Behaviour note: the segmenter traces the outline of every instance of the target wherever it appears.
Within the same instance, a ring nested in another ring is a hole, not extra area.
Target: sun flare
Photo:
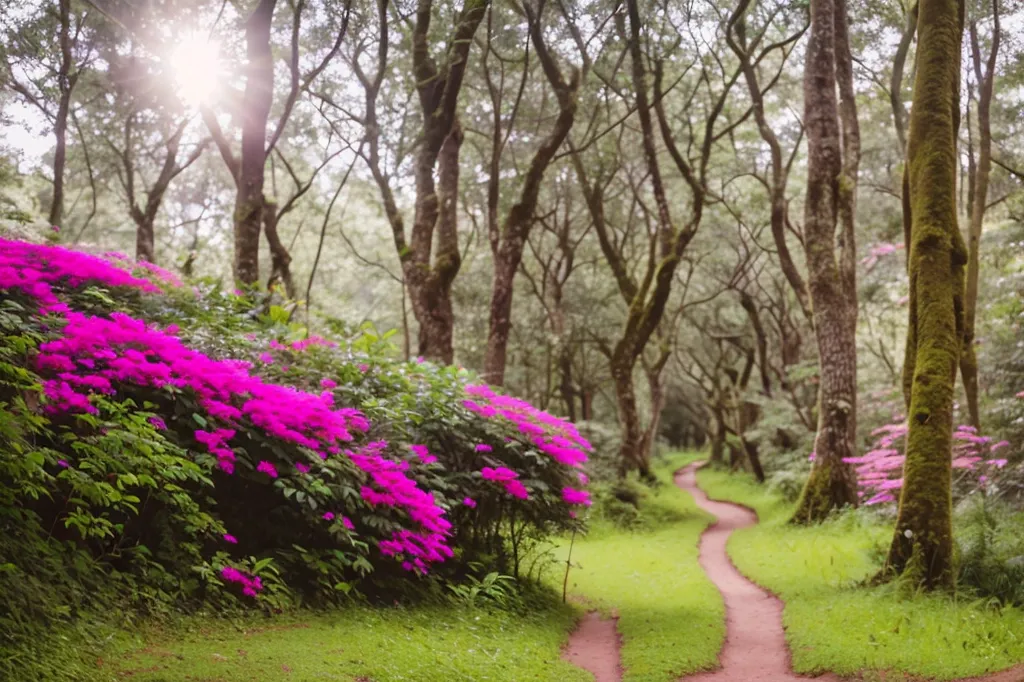
[[[219,83],[219,74],[220,52],[218,44],[209,40],[205,36],[197,35],[187,36],[174,47],[170,55],[170,64],[176,86],[182,98],[191,105],[198,105],[209,101],[214,95]]]

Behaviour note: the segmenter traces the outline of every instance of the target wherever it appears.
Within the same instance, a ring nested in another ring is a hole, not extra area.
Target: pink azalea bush
[[[862,455],[844,459],[848,463],[855,465],[859,489],[859,495],[866,506],[897,502],[903,483],[904,449],[907,426],[902,420],[875,429],[872,433],[875,440],[871,449]],[[974,428],[968,425],[960,425],[955,429],[951,465],[955,473],[960,471],[959,482],[983,488],[989,483],[995,473],[1003,469],[1009,463],[1006,456],[1011,444],[1006,440],[994,441],[992,437],[979,435]]]
[[[575,508],[590,505],[589,493],[573,486],[587,482],[582,470],[590,447],[571,424],[485,386],[468,384],[453,370],[418,361],[408,369],[391,362],[353,362],[351,350],[318,335],[287,338],[279,325],[233,335],[204,333],[202,315],[233,319],[233,297],[183,289],[174,274],[113,254],[97,257],[60,248],[0,240],[0,290],[32,304],[26,322],[36,326],[45,339],[31,356],[29,369],[40,377],[44,413],[62,429],[82,432],[108,417],[111,399],[158,412],[143,419],[156,438],[189,452],[200,467],[186,493],[209,498],[195,486],[212,486],[216,503],[202,523],[189,525],[190,533],[210,533],[213,552],[193,560],[213,564],[222,583],[237,585],[244,596],[259,594],[268,580],[242,565],[240,557],[269,552],[287,576],[309,561],[331,565],[332,585],[353,571],[385,570],[381,562],[359,563],[368,542],[405,571],[424,574],[452,559],[460,542],[469,550],[477,537],[500,543],[485,550],[500,553],[514,513],[549,532],[575,522]],[[149,319],[121,311],[102,311],[80,304],[78,293],[89,285],[103,287],[132,310],[144,309]],[[68,449],[56,469],[74,471],[84,457]],[[306,546],[306,559],[296,560],[292,548],[297,542]],[[435,395],[465,395],[444,403]],[[414,422],[406,418],[405,411],[419,415]],[[495,532],[474,532],[487,525]]]

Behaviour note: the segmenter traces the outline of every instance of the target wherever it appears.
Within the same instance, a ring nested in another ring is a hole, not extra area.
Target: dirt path
[[[731,503],[712,501],[696,484],[696,472],[699,462],[676,472],[675,483],[693,496],[698,506],[718,519],[701,536],[698,558],[703,569],[722,594],[726,610],[727,635],[719,660],[721,668],[716,671],[685,676],[681,682],[841,682],[841,678],[831,674],[810,678],[792,672],[782,624],[782,602],[744,577],[732,564],[726,552],[726,542],[733,531],[757,524],[756,514],[748,509]],[[622,676],[619,650],[620,646],[615,619],[602,619],[598,613],[590,612],[571,636],[562,658],[594,674],[596,682],[621,682]],[[1024,665],[1013,669],[978,678],[963,679],[958,682],[1024,682]],[[894,674],[890,679],[910,682],[912,678]]]
[[[616,627],[616,618],[602,618],[598,612],[594,611],[586,615],[572,634],[561,658],[592,673],[596,682],[619,682],[622,678],[619,650],[619,639]]]
[[[703,533],[699,546],[701,566],[722,594],[726,610],[727,637],[719,659],[722,667],[717,671],[684,677],[687,682],[789,682],[812,679],[796,675],[791,671],[788,651],[782,626],[782,602],[742,576],[729,559],[726,552],[726,542],[733,531],[756,524],[758,519],[752,511],[734,504],[713,501],[696,485],[696,463],[678,472],[675,477],[676,484],[691,494],[700,508],[717,517],[717,521]],[[839,678],[828,675],[814,678],[823,682],[838,682]]]

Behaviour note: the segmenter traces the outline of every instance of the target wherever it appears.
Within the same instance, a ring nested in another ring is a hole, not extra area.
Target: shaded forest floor
[[[656,470],[662,484],[648,494],[632,530],[621,529],[597,513],[590,534],[573,542],[568,588],[570,606],[545,603],[526,615],[494,609],[464,607],[354,608],[330,613],[237,621],[189,618],[170,628],[150,627],[118,638],[100,665],[111,680],[252,682],[275,680],[403,681],[550,680],[573,682],[594,678],[563,659],[562,645],[583,611],[596,611],[584,624],[603,628],[599,635],[620,653],[604,659],[605,670],[628,682],[665,682],[717,667],[726,634],[723,599],[698,562],[698,541],[713,519],[687,493],[672,484],[672,474],[697,456],[680,454],[663,459]],[[868,513],[848,513],[818,528],[794,528],[785,524],[792,506],[743,477],[702,469],[696,480],[712,499],[735,500],[756,510],[762,523],[735,531],[728,542],[729,556],[742,573],[784,600],[783,622],[794,672],[811,675],[831,671],[858,680],[957,679],[1004,669],[1024,659],[1024,611],[993,608],[976,601],[917,595],[897,585],[869,589],[856,586],[879,567],[891,529]],[[551,586],[560,589],[569,539],[555,547],[556,565],[546,576]],[[999,676],[999,682],[1024,681],[1024,669]]]

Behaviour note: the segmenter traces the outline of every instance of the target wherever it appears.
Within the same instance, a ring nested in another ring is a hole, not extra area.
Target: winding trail
[[[735,504],[710,500],[696,483],[696,471],[704,463],[698,462],[681,469],[673,477],[676,485],[691,494],[699,507],[717,518],[704,532],[699,543],[699,561],[705,572],[721,593],[725,604],[727,635],[719,657],[720,669],[686,676],[679,682],[841,682],[842,678],[829,674],[816,677],[806,677],[793,673],[782,625],[783,604],[780,600],[744,577],[733,565],[726,552],[727,540],[733,531],[755,525],[759,519],[752,510]],[[617,619],[604,619],[596,612],[590,612],[570,637],[562,658],[591,672],[597,682],[621,682],[620,638],[616,628]],[[1024,666],[1017,667],[982,677],[963,679],[958,682],[1024,682]],[[915,679],[896,674],[890,678],[909,681]],[[880,679],[891,679],[883,675]]]
[[[682,678],[688,682],[795,682],[800,680],[815,679],[821,682],[838,682],[840,678],[831,675],[809,678],[792,673],[782,622],[783,602],[744,577],[732,564],[726,552],[726,543],[733,531],[755,525],[758,518],[753,511],[735,504],[713,501],[697,485],[695,475],[700,463],[694,463],[676,473],[675,483],[692,495],[699,507],[718,519],[702,534],[699,549],[699,560],[703,569],[722,594],[725,605],[727,633],[725,643],[719,658],[721,668],[715,672],[700,673]]]

